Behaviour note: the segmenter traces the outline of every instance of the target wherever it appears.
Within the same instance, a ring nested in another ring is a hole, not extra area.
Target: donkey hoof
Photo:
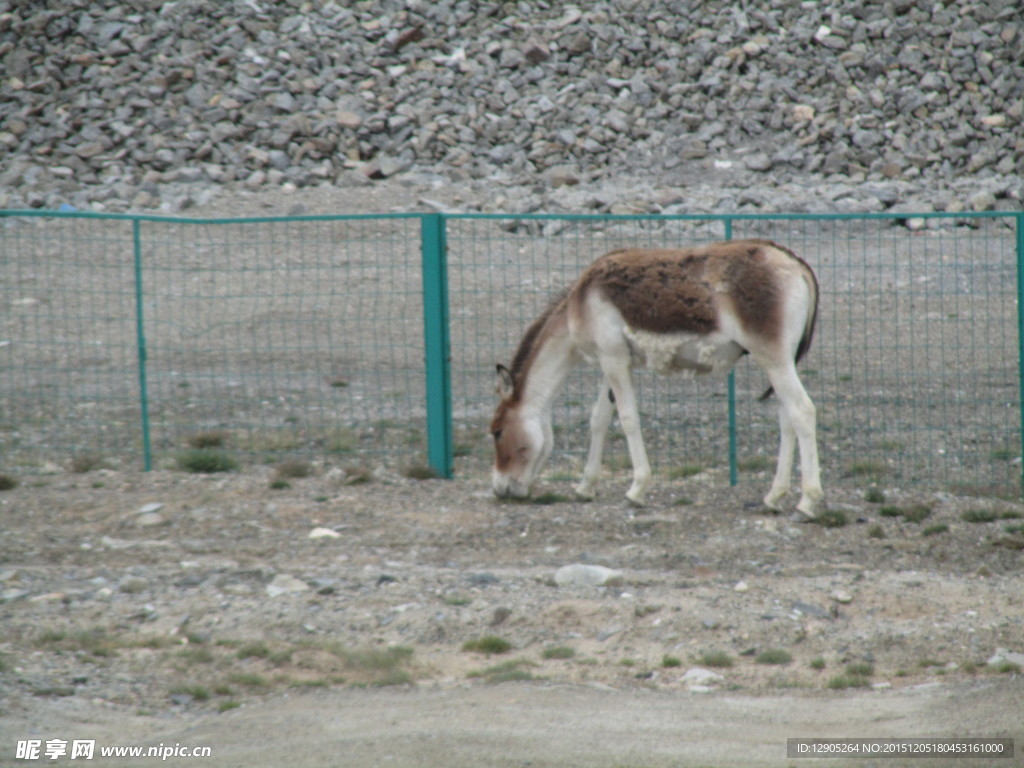
[[[626,499],[631,506],[639,507],[643,507],[645,503],[645,492],[635,492],[631,490],[626,495]]]
[[[586,501],[592,501],[595,497],[595,489],[591,486],[586,486],[582,484],[577,484],[573,490],[574,494],[579,500]]]

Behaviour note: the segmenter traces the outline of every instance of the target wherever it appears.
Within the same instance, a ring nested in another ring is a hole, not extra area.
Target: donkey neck
[[[527,359],[520,374],[518,386],[521,406],[527,411],[540,415],[549,413],[553,402],[575,361],[575,347],[564,318],[551,318],[534,341],[534,347]]]

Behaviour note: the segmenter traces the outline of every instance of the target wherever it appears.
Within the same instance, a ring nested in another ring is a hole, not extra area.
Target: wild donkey
[[[571,287],[555,299],[525,333],[510,368],[497,365],[500,401],[491,425],[496,452],[492,486],[497,497],[525,497],[553,447],[552,403],[571,368],[580,358],[597,363],[605,377],[590,419],[591,439],[587,461],[576,494],[589,499],[594,493],[607,431],[616,405],[633,466],[633,483],[625,496],[633,503],[642,504],[652,474],[641,433],[631,370],[634,365],[690,375],[727,372],[743,354],[750,354],[766,373],[771,385],[764,397],[776,392],[780,402],[781,441],[776,473],[764,503],[777,510],[789,487],[796,442],[800,447],[802,494],[796,510],[811,518],[823,494],[820,482],[814,406],[799,379],[795,365],[810,348],[817,314],[818,284],[812,269],[792,252],[764,239],[720,243],[684,250],[618,249],[594,261]]]

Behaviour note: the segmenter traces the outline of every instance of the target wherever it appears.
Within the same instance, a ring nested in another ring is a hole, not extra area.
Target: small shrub
[[[177,462],[179,469],[187,472],[201,474],[210,474],[234,471],[238,469],[238,463],[224,452],[207,449],[194,449],[178,455]]]
[[[278,479],[300,479],[310,477],[313,473],[312,467],[308,462],[297,459],[291,459],[278,464],[275,470],[275,477]]]
[[[427,480],[436,479],[440,476],[433,468],[427,465],[413,465],[406,468],[403,473],[406,478],[416,480]]]
[[[727,652],[721,651],[705,652],[700,658],[700,663],[704,666],[722,668],[732,667],[734,663],[733,659]]]
[[[467,641],[462,647],[462,651],[481,653],[489,655],[508,653],[513,647],[510,642],[502,638],[495,636],[485,636],[474,640]]]
[[[909,522],[919,523],[930,516],[932,512],[930,508],[924,505],[916,505],[908,509],[902,510],[903,518]]]
[[[810,667],[818,672],[826,668],[826,660],[822,657],[817,657],[810,662]]]
[[[885,538],[884,530],[881,525],[875,525],[872,526],[868,529],[867,536],[874,539],[881,539]]]
[[[18,486],[18,482],[17,479],[10,475],[4,474],[0,474],[0,491],[7,491],[12,490]]]
[[[71,463],[71,472],[78,474],[83,474],[102,467],[103,463],[103,458],[95,454],[80,454],[73,457]]]
[[[665,655],[662,659],[661,666],[665,668],[674,668],[682,666],[682,662],[679,658],[669,655]]]
[[[902,516],[902,510],[896,506],[888,505],[880,508],[879,514],[884,517],[898,517]]]
[[[948,532],[949,528],[948,524],[941,523],[925,527],[922,531],[922,536],[931,536]]]
[[[758,655],[755,660],[758,664],[773,665],[782,665],[792,663],[792,655],[788,652],[782,649],[771,649],[763,652]]]
[[[269,483],[269,488],[273,490],[287,490],[291,488],[291,484],[287,480],[279,479],[274,479]]]
[[[876,487],[871,487],[865,493],[864,498],[866,502],[880,504],[884,502],[886,497],[884,492]]]

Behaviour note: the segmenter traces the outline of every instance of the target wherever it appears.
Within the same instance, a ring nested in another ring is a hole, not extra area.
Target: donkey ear
[[[497,364],[496,369],[498,378],[497,391],[500,397],[505,398],[512,396],[514,388],[514,381],[512,373],[502,364]]]

